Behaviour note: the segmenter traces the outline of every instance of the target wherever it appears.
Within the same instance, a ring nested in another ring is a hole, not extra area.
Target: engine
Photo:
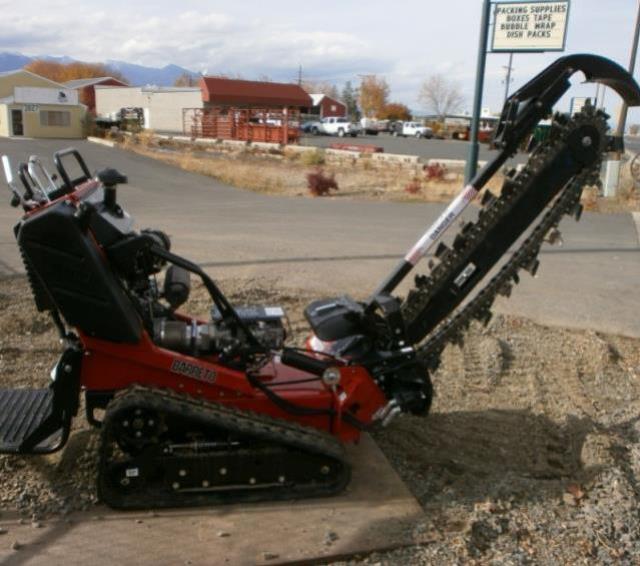
[[[214,307],[211,314],[211,321],[207,323],[202,323],[194,319],[190,320],[181,320],[162,318],[154,319],[154,342],[164,348],[196,356],[207,355],[217,353],[230,354],[242,348],[244,338],[243,333],[222,319],[218,310]],[[235,309],[244,324],[264,347],[273,350],[278,350],[283,347],[286,336],[286,332],[283,322],[284,312],[281,307],[248,306]]]

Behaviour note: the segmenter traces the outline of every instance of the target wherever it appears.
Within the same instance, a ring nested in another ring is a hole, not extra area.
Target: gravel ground
[[[463,347],[450,347],[444,352],[442,368],[433,376],[436,393],[432,414],[428,418],[400,417],[388,428],[375,434],[377,442],[424,508],[424,517],[414,528],[416,546],[358,558],[344,564],[413,564],[476,563],[481,564],[636,563],[640,552],[640,422],[640,341],[590,332],[543,327],[519,318],[496,317],[487,328],[473,326]],[[25,517],[40,517],[94,507],[96,500],[94,487],[96,434],[78,417],[68,446],[57,455],[27,458],[0,456],[0,509],[18,509]],[[0,370],[5,386],[43,386],[59,352],[55,331],[47,318],[36,313],[24,278],[0,280]],[[220,284],[234,302],[272,302],[288,307],[295,339],[307,333],[300,311],[311,298],[305,290],[278,290],[278,282],[223,280]],[[193,314],[206,314],[209,304],[201,289],[196,290],[189,306]]]

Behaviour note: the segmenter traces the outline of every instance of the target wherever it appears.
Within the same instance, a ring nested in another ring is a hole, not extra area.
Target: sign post
[[[479,42],[473,110],[471,125],[469,153],[465,170],[465,182],[467,185],[476,174],[479,150],[478,134],[482,100],[486,60],[486,50],[491,2],[490,0],[484,0],[482,11]]]
[[[555,1],[551,0],[538,0],[533,2],[519,1],[505,2],[501,1],[493,2],[494,14],[491,53],[538,53],[548,51],[565,51],[566,33],[569,12],[570,0]],[[469,157],[466,165],[465,176],[467,184],[476,173],[479,147],[478,142],[478,134],[487,48],[491,0],[484,0],[482,12],[473,113],[471,125]]]

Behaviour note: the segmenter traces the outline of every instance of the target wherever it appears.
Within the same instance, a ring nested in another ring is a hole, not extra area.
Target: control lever
[[[112,168],[108,168],[98,171],[96,174],[97,179],[104,185],[104,197],[103,201],[106,208],[121,217],[122,213],[121,208],[117,205],[116,192],[116,186],[119,184],[126,184],[128,181],[127,177],[116,170]]]
[[[12,193],[12,197],[10,202],[12,207],[16,207],[21,204],[25,208],[25,201],[19,191],[17,187],[14,179],[10,161],[9,157],[6,155],[2,155],[2,162],[5,178],[8,185]]]
[[[41,162],[39,157],[35,155],[30,155],[28,162],[28,173],[35,183],[44,200],[50,202],[49,194],[56,191],[58,189],[53,178]]]

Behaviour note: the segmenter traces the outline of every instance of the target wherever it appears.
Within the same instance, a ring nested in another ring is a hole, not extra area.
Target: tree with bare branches
[[[333,84],[329,82],[325,81],[303,80],[301,84],[302,88],[309,94],[325,94],[325,95],[335,99],[339,99],[339,95],[337,87]]]
[[[442,118],[446,115],[460,110],[465,100],[459,84],[450,80],[442,74],[435,74],[428,77],[422,84],[418,98],[426,110],[435,114]]]

